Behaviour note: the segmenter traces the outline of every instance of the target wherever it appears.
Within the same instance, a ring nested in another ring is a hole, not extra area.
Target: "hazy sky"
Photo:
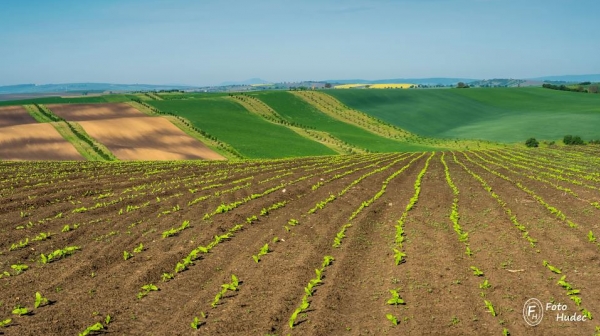
[[[343,79],[373,79],[418,77],[519,78],[549,75],[600,73],[600,34],[598,29],[600,1],[592,0],[300,0],[293,1],[281,0],[230,1],[224,0],[59,0],[0,0],[0,84],[88,82],[209,85],[257,77],[272,81]]]

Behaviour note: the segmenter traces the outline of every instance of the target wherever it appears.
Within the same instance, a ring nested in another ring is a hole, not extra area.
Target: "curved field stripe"
[[[235,100],[249,111],[260,116],[269,122],[282,125],[304,137],[317,142],[326,146],[339,154],[355,154],[353,153],[363,154],[367,152],[360,148],[351,145],[343,141],[327,132],[310,129],[308,127],[289,122],[282,117],[274,110],[269,106],[260,100],[252,96],[244,95],[233,95],[231,98]]]

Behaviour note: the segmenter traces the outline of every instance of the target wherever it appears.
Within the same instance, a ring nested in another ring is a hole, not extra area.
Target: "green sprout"
[[[484,274],[481,270],[474,266],[472,266],[470,267],[473,272],[474,275],[477,276],[483,276]]]
[[[390,314],[386,314],[386,318],[395,326],[397,326],[399,322],[398,321],[397,319],[394,315]]]
[[[104,328],[104,326],[99,322],[95,324],[86,328],[83,332],[78,335],[81,336],[85,336],[89,335],[93,332],[98,332],[103,330]]]
[[[35,295],[35,306],[34,304],[35,309],[36,309],[42,306],[49,304],[49,300],[46,298],[42,297],[42,295],[38,292],[36,292]]]
[[[386,303],[390,305],[394,305],[405,304],[404,300],[400,298],[398,291],[399,290],[389,290],[392,295],[392,298],[388,299]]]

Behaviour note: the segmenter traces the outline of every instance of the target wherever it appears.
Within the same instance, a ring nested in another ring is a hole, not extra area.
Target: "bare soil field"
[[[497,335],[594,335],[600,310],[600,246],[595,238],[600,232],[600,149],[591,146],[583,150],[557,150],[553,149],[357,155],[246,162],[94,162],[41,164],[0,162],[0,302],[0,321],[11,319],[0,331],[7,335],[73,335],[94,327],[98,333],[125,335]],[[544,314],[534,327],[525,322],[524,311],[532,322],[532,312]],[[544,307],[528,308],[526,301],[536,297]],[[35,307],[36,292],[48,300]],[[563,315],[580,321],[563,322]]]
[[[189,136],[165,119],[161,117],[151,117],[146,115],[127,104],[63,104],[61,105],[47,105],[55,114],[69,121],[74,121],[79,123],[89,135],[104,145],[120,160],[182,160],[191,159],[224,160],[221,155],[213,151],[204,144]]]
[[[61,136],[51,124],[41,124],[31,117],[23,107],[16,106],[14,107],[0,107],[0,160],[82,160],[83,158],[75,149],[72,145]]]

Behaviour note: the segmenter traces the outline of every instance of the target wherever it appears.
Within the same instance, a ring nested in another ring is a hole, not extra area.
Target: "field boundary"
[[[118,160],[110,150],[87,134],[83,128],[77,122],[70,122],[56,115],[46,106],[40,104],[24,105],[28,113],[37,121],[41,123],[48,123],[52,125],[63,138],[73,145],[74,148],[86,159],[92,161],[116,161]]]
[[[141,99],[133,98],[128,104],[143,113],[149,116],[159,116],[166,119],[186,134],[203,143],[212,150],[223,156],[229,160],[234,160],[245,159],[246,157],[240,153],[230,145],[220,140],[214,136],[192,125],[190,121],[183,117],[170,113],[161,111],[158,109],[142,101]]]

